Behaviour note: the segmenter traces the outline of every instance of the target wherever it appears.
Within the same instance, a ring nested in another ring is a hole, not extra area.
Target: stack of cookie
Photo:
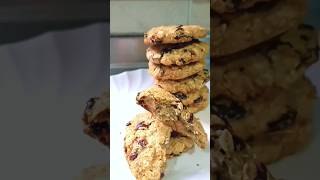
[[[136,97],[136,102],[148,112],[139,114],[131,121],[127,125],[124,141],[125,156],[129,165],[131,172],[138,180],[149,179],[161,179],[165,174],[166,163],[170,158],[175,157],[193,148],[195,144],[204,150],[208,144],[207,136],[199,119],[195,117],[193,113],[204,109],[208,103],[208,88],[204,85],[208,80],[208,72],[204,70],[205,64],[204,58],[208,52],[208,45],[196,39],[206,37],[207,32],[204,28],[197,26],[190,25],[186,26],[181,25],[177,26],[162,26],[153,28],[144,35],[144,43],[151,46],[147,50],[146,54],[149,61],[149,72],[155,79],[155,85],[148,89],[139,93]]]
[[[200,120],[187,110],[179,99],[169,92],[157,86],[156,86],[139,93],[136,98],[138,104],[145,108],[148,112],[139,114],[131,121],[127,123],[127,126],[124,141],[124,152],[131,171],[137,180],[154,179],[160,180],[165,174],[166,162],[173,157],[175,157],[193,148],[195,144],[204,150],[207,146],[207,136],[201,124]]]
[[[304,75],[307,68],[318,60],[318,51],[317,34],[312,27],[300,24],[303,20],[306,9],[306,0],[288,0],[274,1],[268,0],[236,1],[213,0],[211,8],[213,12],[212,21],[213,36],[214,38],[212,52],[213,63],[212,70],[213,74],[212,79],[214,84],[211,105],[211,113],[216,115],[225,120],[229,121],[233,127],[234,133],[247,141],[252,147],[256,154],[258,159],[265,163],[271,163],[284,157],[297,152],[305,147],[309,141],[311,133],[311,124],[313,104],[315,96],[315,90],[312,84]]]
[[[184,105],[189,109],[189,111],[194,113],[202,110],[206,108],[208,104],[208,89],[205,85],[209,78],[208,72],[204,70],[205,64],[205,58],[208,52],[208,44],[197,40],[199,38],[203,38],[207,36],[207,31],[202,27],[194,25],[180,25],[178,26],[161,26],[150,29],[144,36],[144,43],[150,46],[147,50],[146,55],[149,62],[149,72],[154,78],[157,85],[172,93],[181,100]]]

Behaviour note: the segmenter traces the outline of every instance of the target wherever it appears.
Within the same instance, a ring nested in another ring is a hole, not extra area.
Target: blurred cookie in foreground
[[[270,173],[264,164],[255,159],[255,156],[252,152],[249,146],[242,140],[238,137],[232,133],[232,128],[216,116],[213,115],[211,118],[211,157],[211,172],[213,175],[213,180],[255,180],[259,179],[268,180],[276,180]]]
[[[248,142],[251,146],[258,159],[266,164],[268,164],[297,153],[303,151],[309,144],[312,138],[312,126],[311,119],[304,119],[300,120],[290,127],[282,130],[268,132],[264,134],[254,137],[248,140]]]
[[[234,4],[235,8],[230,5],[230,8],[226,7],[212,6],[211,21],[212,36],[215,37],[212,43],[211,57],[217,57],[226,56],[243,50],[270,39],[298,25],[303,21],[307,8],[307,1],[303,0],[272,0],[264,2],[254,3],[245,5],[244,0],[243,2],[235,1],[244,8],[240,9],[235,9],[239,6]],[[228,3],[228,1],[217,0],[212,3],[224,2]],[[249,8],[245,8],[246,5]]]
[[[284,130],[289,128],[299,122],[305,120],[310,120],[313,116],[313,109],[316,96],[315,88],[308,78],[303,77],[286,89],[272,87],[270,88],[266,88],[265,93],[259,97],[253,98],[245,102],[238,101],[228,96],[214,96],[211,100],[211,113],[229,122],[233,127],[234,132],[244,140],[251,139],[260,134]]]
[[[110,111],[108,107],[108,100],[107,93],[105,92],[99,97],[90,98],[87,102],[86,107],[87,108],[85,108],[82,120],[84,124],[84,132],[91,137],[98,140],[100,142],[105,145],[109,145],[110,143],[110,124],[109,117]]]
[[[213,88],[215,95],[220,95],[227,96],[238,101],[244,102],[249,99],[253,99],[261,95],[265,94],[265,90],[269,87],[276,87],[287,88],[298,79],[303,76],[307,68],[309,67],[318,60],[318,35],[313,27],[305,25],[300,25],[299,27],[292,29],[281,35],[256,47],[228,57],[216,59],[212,68],[214,74],[211,78],[215,85]]]

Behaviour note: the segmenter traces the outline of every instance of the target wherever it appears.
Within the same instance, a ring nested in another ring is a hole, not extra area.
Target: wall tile
[[[142,33],[154,26],[173,24],[187,24],[188,20],[189,6],[189,1],[185,0],[180,0],[172,1],[166,0],[160,1],[132,0],[123,0],[119,1],[110,1],[110,28],[112,34],[123,34]]]
[[[209,29],[210,27],[210,0],[190,0],[191,2],[190,6],[189,23],[191,24],[195,24],[203,26]]]

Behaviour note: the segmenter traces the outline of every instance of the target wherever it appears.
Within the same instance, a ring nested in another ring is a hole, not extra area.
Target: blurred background
[[[83,133],[82,115],[88,99],[101,94],[103,89],[108,89],[109,25],[108,21],[109,9],[109,2],[104,0],[70,0],[66,1],[58,0],[2,0],[0,4],[0,110],[1,117],[0,136],[1,145],[0,156],[1,179],[72,179],[80,174],[83,169],[93,165],[108,163],[108,150],[93,139]]]

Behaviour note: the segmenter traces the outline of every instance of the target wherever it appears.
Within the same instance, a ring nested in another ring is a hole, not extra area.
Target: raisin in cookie
[[[110,130],[109,127],[109,116],[110,112],[108,106],[108,105],[107,92],[103,93],[101,97],[97,97],[89,99],[86,106],[82,120],[83,120],[85,126],[84,128],[84,132],[88,135],[94,138],[99,140],[102,144],[107,145],[109,145]]]
[[[204,99],[208,99],[209,90],[208,89],[206,86],[204,86],[198,91],[191,92],[186,94],[181,92],[173,93],[174,96],[181,100],[182,103],[186,106],[192,104],[201,102]]]
[[[203,59],[204,59],[208,52],[209,48],[207,43],[201,42],[197,40],[193,40],[193,41],[185,43],[176,44],[170,45],[164,45],[152,46],[148,48],[146,52],[146,56],[148,60],[155,64],[162,64],[167,66],[174,65],[182,66],[190,63],[199,61]]]
[[[192,104],[187,105],[187,110],[192,113],[196,113],[203,110],[207,107],[209,102],[208,103],[208,98],[206,97],[202,98],[204,97],[201,97],[199,98]]]
[[[280,1],[271,1],[264,3],[259,3],[245,10],[233,13],[213,13],[211,20],[212,37],[216,37],[211,42],[213,47],[211,54],[213,58],[229,55],[251,47],[274,37],[296,26],[303,21],[306,10],[307,1],[303,0],[282,0]]]
[[[203,70],[198,73],[188,77],[184,79],[178,80],[155,80],[155,84],[172,93],[182,93],[186,94],[191,92],[198,91],[203,87],[205,83],[209,81],[209,73],[207,70]]]
[[[215,122],[211,122],[211,143],[213,147],[211,147],[211,171],[213,175],[213,179],[218,180],[255,180],[259,179],[270,180],[274,180],[273,176],[269,172],[264,164],[255,159],[255,156],[252,152],[249,146],[242,140],[238,137],[234,135],[229,127],[222,124],[217,125]],[[215,115],[210,121],[214,121],[217,119],[220,121]]]
[[[155,79],[160,80],[177,80],[186,78],[195,74],[196,74],[204,69],[205,65],[205,63],[203,59],[198,62],[190,63],[186,65],[180,66],[174,65],[170,66],[166,66],[159,64],[154,64],[153,62],[149,61],[149,72]]]
[[[165,170],[167,158],[167,154],[166,147],[170,140],[172,129],[161,122],[154,119],[149,112],[139,114],[131,121],[127,125],[124,141],[124,148],[125,156],[129,165],[131,171],[134,176],[139,180],[147,180],[151,179],[158,180],[162,177]]]
[[[315,96],[315,89],[309,80],[303,78],[293,84],[288,89],[274,88],[275,87],[266,89],[265,94],[261,96],[243,103],[238,102],[226,96],[215,96],[211,101],[211,113],[216,115],[222,119],[229,121],[232,126],[235,133],[242,138],[246,140],[256,136],[262,133],[283,130],[295,125],[300,119],[310,119],[313,114],[313,108]]]
[[[251,139],[247,142],[251,145],[253,152],[257,155],[257,159],[266,164],[269,164],[286,157],[293,154],[297,153],[303,150],[308,145],[310,141],[312,136],[311,125],[311,119],[301,119],[293,126],[286,129],[280,130],[276,130],[262,134]]]
[[[264,90],[268,87],[274,86],[286,88],[303,75],[309,66],[318,60],[318,51],[317,34],[315,30],[308,26],[302,25],[297,28],[292,29],[284,34],[276,38],[257,47],[234,56],[218,59],[214,63],[211,70],[215,73],[212,77],[213,84],[218,84],[213,87],[215,94],[227,96],[240,101],[244,102],[257,96],[264,94]]]
[[[141,105],[145,109],[153,114],[158,120],[170,125],[171,127],[179,121],[189,132],[188,137],[192,138],[195,142],[200,148],[206,148],[207,144],[207,136],[201,124],[199,119],[197,118],[185,108],[181,101],[169,92],[157,86],[155,86],[150,88],[139,93],[136,98],[137,104]],[[180,134],[185,134],[184,132]]]
[[[167,44],[178,43],[189,42],[193,40],[193,39],[197,39],[206,37],[208,32],[205,28],[195,25],[178,25],[176,26],[164,26],[154,27],[144,34],[144,43],[147,45],[152,45]]]

